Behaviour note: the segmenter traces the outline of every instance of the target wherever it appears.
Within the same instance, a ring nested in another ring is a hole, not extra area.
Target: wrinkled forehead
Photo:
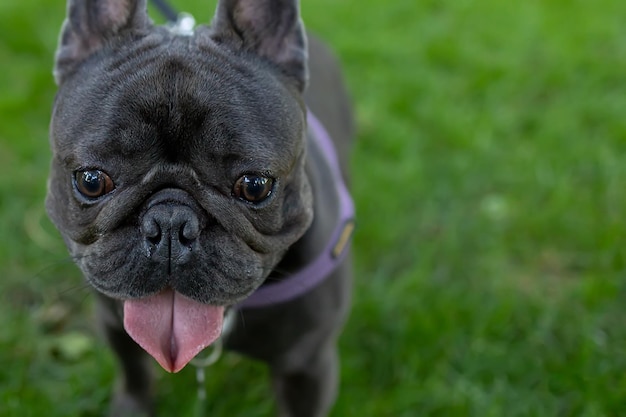
[[[66,128],[76,127],[76,131],[66,135],[75,139],[86,134],[85,125],[91,129],[89,140],[111,141],[114,136],[121,153],[140,151],[132,148],[142,144],[135,139],[138,135],[147,136],[165,147],[187,147],[191,150],[206,148],[204,141],[211,140],[211,150],[220,154],[253,152],[259,156],[285,153],[284,157],[289,159],[302,148],[301,138],[304,127],[302,104],[294,93],[285,86],[271,68],[256,58],[237,55],[224,50],[210,41],[199,41],[197,36],[177,36],[158,32],[158,42],[150,37],[131,45],[122,45],[113,51],[103,51],[103,56],[80,69],[82,73],[62,89],[55,118],[61,117]],[[70,105],[75,116],[61,110]]]

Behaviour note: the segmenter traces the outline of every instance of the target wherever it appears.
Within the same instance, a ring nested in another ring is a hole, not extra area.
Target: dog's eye
[[[233,195],[236,197],[251,203],[259,203],[266,199],[271,194],[273,187],[274,179],[263,176],[252,174],[245,174],[236,181],[233,191]]]
[[[98,170],[87,170],[83,171],[75,171],[75,186],[80,194],[89,199],[95,199],[111,192],[114,188],[114,184],[109,175],[102,171]]]

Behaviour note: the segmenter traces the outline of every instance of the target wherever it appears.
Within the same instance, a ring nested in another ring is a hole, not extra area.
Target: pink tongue
[[[215,341],[221,335],[224,308],[202,304],[185,297],[171,290],[166,290],[156,295],[142,299],[124,301],[124,325],[126,332],[166,370],[170,372],[178,372],[202,350]]]

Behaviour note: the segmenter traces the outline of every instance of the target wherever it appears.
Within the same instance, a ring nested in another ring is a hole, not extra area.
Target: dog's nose
[[[176,205],[165,203],[150,207],[143,217],[140,228],[144,239],[144,243],[147,250],[147,256],[157,262],[166,264],[170,273],[173,265],[181,265],[188,262],[201,232],[200,222],[198,217],[190,207],[183,205]]]

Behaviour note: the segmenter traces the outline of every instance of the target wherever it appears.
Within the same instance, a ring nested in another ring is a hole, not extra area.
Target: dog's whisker
[[[238,310],[237,313],[238,315],[239,313],[241,325],[243,329],[246,329],[246,325],[245,316],[241,310]]]
[[[65,295],[77,293],[81,292],[85,292],[84,293],[87,298],[91,294],[92,290],[92,287],[87,283],[84,283],[80,284],[69,287],[57,292],[57,296],[60,298]]]

